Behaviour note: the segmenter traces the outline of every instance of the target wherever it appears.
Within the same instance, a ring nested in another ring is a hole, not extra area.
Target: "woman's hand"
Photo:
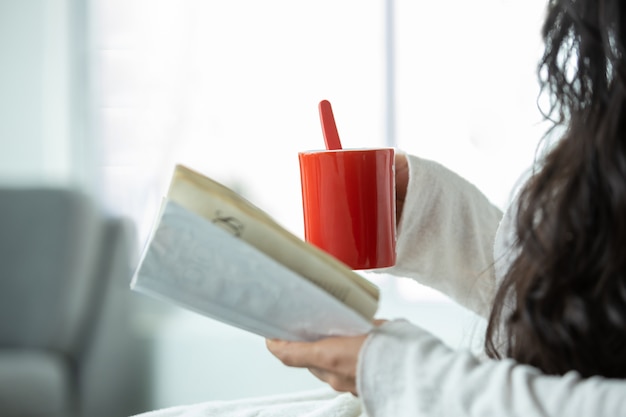
[[[341,392],[350,392],[354,395],[358,395],[356,387],[356,371],[359,352],[368,334],[354,336],[330,337],[313,342],[294,342],[272,339],[266,339],[266,344],[269,351],[287,366],[306,368],[319,379],[327,383],[334,389]],[[373,322],[374,326],[380,326],[388,320],[383,319],[375,319]]]
[[[398,226],[403,211],[403,207],[406,196],[409,178],[409,170],[406,155],[395,152],[395,172],[396,194],[396,222]]]
[[[307,368],[314,376],[327,383],[334,389],[341,392],[350,392],[354,395],[358,395],[356,387],[356,369],[359,352],[365,340],[367,335],[339,337],[330,337],[314,342],[294,342],[279,340],[266,340],[266,344],[270,352],[286,365],[293,367]]]

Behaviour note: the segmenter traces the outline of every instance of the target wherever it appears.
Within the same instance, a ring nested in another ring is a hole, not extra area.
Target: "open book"
[[[325,336],[359,334],[371,329],[373,317],[377,309],[379,292],[375,285],[330,255],[296,236],[281,226],[266,213],[227,187],[182,165],[177,165],[159,213],[131,284],[131,289],[174,303],[201,314],[265,337],[293,340],[315,340]]]

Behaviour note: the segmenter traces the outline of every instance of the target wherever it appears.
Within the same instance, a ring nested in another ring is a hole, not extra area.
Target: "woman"
[[[452,350],[431,334],[405,321],[381,322],[370,334],[352,337],[334,337],[311,343],[267,340],[268,349],[287,365],[307,368],[341,394],[327,392],[220,403],[215,402],[157,412],[149,416],[261,415],[284,416],[523,416],[612,417],[626,414],[626,3],[622,0],[550,0],[543,30],[545,52],[539,66],[540,83],[552,100],[545,117],[555,122],[551,133],[561,135],[540,162],[536,171],[517,194],[516,203],[503,215],[473,186],[436,163],[400,154],[396,162],[399,218],[398,264],[388,272],[412,277],[443,292],[488,319],[485,347],[490,359],[480,360],[467,352]]]
[[[413,157],[399,158],[398,182],[399,200],[406,199],[399,227],[399,261],[395,271],[441,289],[465,305],[489,317],[485,348],[492,361],[481,362],[467,354],[451,351],[432,336],[406,322],[386,322],[369,335],[347,338],[333,338],[314,343],[268,342],[268,349],[287,365],[304,367],[339,391],[348,391],[360,396],[368,416],[429,415],[524,415],[575,416],[626,415],[626,374],[626,3],[620,0],[550,0],[542,34],[546,48],[538,69],[542,88],[552,99],[545,117],[555,122],[551,133],[562,135],[539,162],[537,170],[519,192],[516,202],[498,226],[498,215],[468,186],[427,162]],[[455,265],[430,265],[435,258],[423,255],[425,237],[430,247],[445,247]],[[427,229],[458,223],[458,215],[464,216],[463,231]],[[495,242],[494,259],[485,260],[485,249]],[[404,164],[409,160],[408,190],[402,189],[407,177]],[[459,188],[450,194],[449,186]],[[433,192],[433,183],[441,188]],[[419,194],[419,201],[410,199]]]

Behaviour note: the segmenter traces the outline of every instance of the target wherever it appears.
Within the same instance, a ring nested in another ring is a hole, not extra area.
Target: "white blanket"
[[[327,388],[317,390],[281,395],[269,396],[230,401],[213,401],[194,405],[173,407],[141,414],[140,417],[208,417],[219,416],[242,417],[361,417],[361,408],[359,399],[348,393],[339,394]]]

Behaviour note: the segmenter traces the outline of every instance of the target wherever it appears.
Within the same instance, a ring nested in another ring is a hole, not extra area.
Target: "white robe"
[[[583,379],[574,371],[561,377],[544,375],[533,367],[518,364],[511,360],[479,360],[468,351],[453,350],[428,332],[408,322],[399,320],[386,323],[373,331],[364,344],[359,355],[357,377],[358,399],[350,394],[337,394],[328,389],[278,396],[222,402],[216,401],[141,414],[141,417],[271,416],[276,417],[315,416],[336,417],[469,416],[576,417],[607,417],[626,416],[626,381],[596,377]],[[474,186],[437,163],[409,156],[410,179],[398,236],[398,263],[385,272],[405,277],[411,277],[448,295],[461,304],[483,316],[487,316],[499,280],[507,269],[512,232],[510,212],[504,215]]]

